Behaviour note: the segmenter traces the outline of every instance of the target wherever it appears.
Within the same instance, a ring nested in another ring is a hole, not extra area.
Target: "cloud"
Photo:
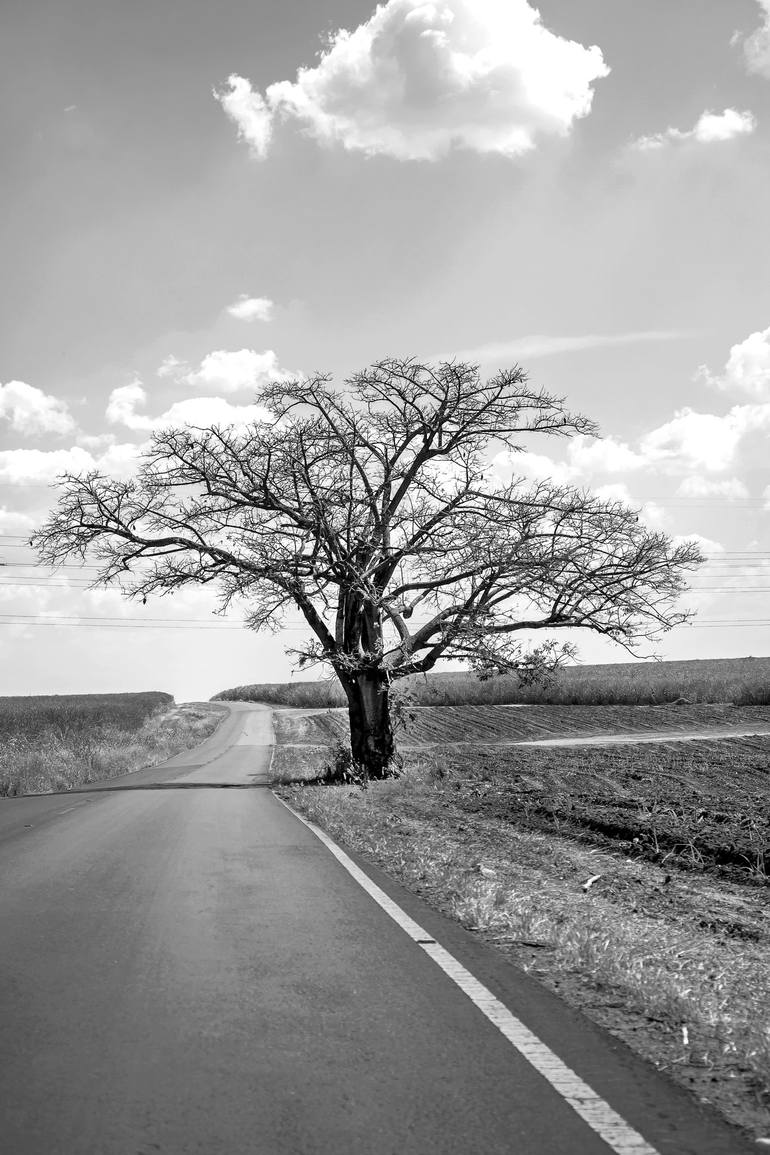
[[[95,460],[91,454],[79,447],[48,451],[21,449],[0,451],[0,481],[13,485],[50,484],[63,472],[86,472],[95,468]]]
[[[272,420],[265,409],[257,405],[234,406],[223,398],[215,397],[190,398],[173,404],[169,409],[154,418],[136,411],[146,406],[147,394],[140,382],[136,381],[128,385],[117,388],[111,392],[106,412],[107,421],[115,425],[122,425],[132,430],[146,432],[166,428],[244,425],[257,421]],[[113,447],[105,456],[115,452]]]
[[[26,536],[32,531],[35,525],[35,520],[26,514],[0,507],[0,539],[4,535]],[[2,561],[2,555],[0,550],[0,564]],[[0,548],[3,542],[0,540]]]
[[[50,434],[65,435],[74,431],[75,425],[65,402],[21,381],[13,380],[4,385],[0,384],[0,419],[8,420],[13,431],[25,437],[32,437]]]
[[[225,393],[232,393],[245,389],[256,390],[273,381],[288,381],[296,378],[298,374],[282,369],[279,364],[276,353],[269,349],[262,352],[244,348],[236,351],[217,350],[205,355],[198,370],[191,370],[188,364],[173,356],[167,357],[157,371],[160,377],[172,377],[179,383],[198,388],[216,389]]]
[[[272,317],[273,303],[270,299],[259,297],[252,298],[245,294],[241,294],[234,303],[227,307],[227,313],[238,320],[249,321],[259,320],[266,322],[270,321]]]
[[[654,464],[669,468],[711,472],[720,472],[733,466],[740,443],[750,434],[766,434],[770,429],[770,404],[734,406],[724,415],[698,413],[688,408],[676,412],[673,419],[641,438],[640,451]]]
[[[497,480],[504,484],[508,483],[514,478],[521,478],[531,481],[550,481],[556,485],[571,484],[573,479],[569,466],[562,462],[555,462],[548,456],[525,451],[517,452],[505,450],[496,455],[490,463],[491,472]]]
[[[762,22],[756,30],[745,39],[743,47],[746,66],[749,73],[763,76],[770,79],[770,0],[757,0],[763,15]]]
[[[608,334],[588,334],[568,336],[544,335],[527,335],[507,341],[488,343],[456,351],[451,354],[435,354],[430,360],[457,360],[482,363],[508,360],[531,359],[571,352],[631,344],[682,339],[690,334],[673,330],[655,330]]]
[[[697,498],[722,498],[728,500],[734,500],[745,499],[749,497],[748,489],[743,482],[736,478],[716,479],[708,479],[696,474],[686,477],[678,488],[679,495]]]
[[[650,151],[660,149],[668,145],[689,142],[705,144],[728,141],[737,137],[751,134],[756,130],[757,122],[752,112],[727,108],[721,113],[704,112],[691,130],[684,131],[671,127],[661,133],[640,137],[634,142],[632,147],[639,151]]]
[[[770,400],[770,328],[750,334],[744,341],[731,347],[730,354],[722,376],[713,376],[705,364],[699,367],[696,377],[723,391],[736,391],[745,393],[759,400]]]
[[[263,99],[242,76],[230,75],[226,91],[215,94],[256,156],[265,157],[270,143],[272,117],[299,121],[307,135],[322,144],[404,160],[436,160],[455,147],[516,157],[534,148],[539,135],[567,136],[575,120],[590,114],[594,82],[610,73],[599,49],[562,38],[545,28],[538,12],[525,0],[388,0],[352,32],[342,29],[330,36],[315,68],[299,68],[295,82],[284,80],[269,86]]]
[[[641,443],[643,452],[652,460],[682,463],[686,468],[704,469],[708,471],[718,471],[729,467],[733,462],[738,444],[743,432],[738,422],[712,414],[702,414],[685,407],[676,413],[671,420],[643,437]]]
[[[262,159],[267,155],[271,139],[273,112],[261,95],[253,90],[248,80],[233,74],[228,79],[228,89],[221,91],[214,90],[214,96],[221,104],[226,114],[237,126],[239,138],[247,142],[251,151],[257,158]]]
[[[624,443],[616,441],[611,437],[601,438],[591,438],[584,436],[577,436],[569,442],[567,453],[569,466],[575,476],[599,474],[633,472],[645,467],[648,463],[644,456],[636,452]]]

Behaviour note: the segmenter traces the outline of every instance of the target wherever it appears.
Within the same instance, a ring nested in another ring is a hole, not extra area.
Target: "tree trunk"
[[[343,684],[348,701],[351,750],[354,761],[360,765],[371,779],[383,779],[393,774],[396,749],[390,714],[389,681],[381,670],[372,669],[344,679]]]

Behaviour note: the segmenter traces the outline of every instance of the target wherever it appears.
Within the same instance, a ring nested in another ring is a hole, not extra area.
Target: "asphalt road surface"
[[[613,1150],[353,878],[328,849],[267,790],[271,735],[269,710],[236,705],[217,733],[202,746],[162,766],[67,794],[0,800],[0,1150],[3,1155],[241,1155],[284,1153],[599,1155]],[[625,1145],[623,1155],[651,1148],[663,1155],[713,1155],[756,1150],[633,1055],[485,946],[368,866],[367,873],[646,1140],[646,1146]]]

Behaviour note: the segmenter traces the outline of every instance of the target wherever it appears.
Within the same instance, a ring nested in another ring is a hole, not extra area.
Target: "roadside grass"
[[[707,659],[686,661],[625,663],[569,666],[557,671],[551,684],[521,687],[517,676],[503,676],[481,681],[471,673],[436,673],[405,678],[399,683],[418,705],[567,704],[627,704],[632,705],[672,703],[683,697],[690,703],[719,702],[741,705],[770,705],[770,658],[747,657],[739,659]],[[222,691],[213,700],[258,701],[276,705],[312,708],[343,706],[345,702],[343,691],[335,680],[245,685]]]
[[[111,713],[122,721],[94,720],[98,707],[86,700],[82,713],[83,725],[73,702],[67,705],[67,726],[51,722],[51,715],[42,710],[43,722],[31,708],[15,713],[18,724],[14,730],[0,728],[0,797],[69,789],[90,782],[113,777],[162,762],[183,750],[197,745],[213,733],[225,715],[221,708],[207,703],[175,705],[170,695],[155,695],[152,708],[139,716],[130,702],[122,714],[118,703]],[[4,700],[0,699],[0,719]]]
[[[483,814],[521,829],[563,835],[604,850],[690,872],[710,872],[746,885],[767,886],[770,879],[770,738],[695,741],[599,747],[444,747],[439,750],[404,749],[405,767],[437,774],[436,801],[461,807],[467,814]],[[332,755],[330,745],[288,745],[275,748],[272,779],[282,785],[317,779]]]
[[[513,960],[603,1024],[735,1122],[765,1136],[770,1122],[770,972],[766,964],[770,933],[764,892],[701,875],[668,871],[646,861],[626,858],[558,835],[521,828],[492,813],[467,808],[468,796],[453,789],[456,774],[434,756],[411,762],[400,779],[370,784],[369,788],[278,786],[281,796],[347,846],[380,865],[394,877],[509,955]]]

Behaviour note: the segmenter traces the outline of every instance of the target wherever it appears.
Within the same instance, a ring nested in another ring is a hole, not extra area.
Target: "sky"
[[[678,539],[697,535],[708,558],[686,600],[697,617],[662,638],[656,652],[669,659],[770,654],[770,232],[766,197],[770,164],[770,0],[541,0],[386,0],[260,0],[67,0],[4,0],[0,22],[0,694],[161,689],[187,701],[239,684],[289,679],[298,627],[263,637],[241,628],[239,613],[217,618],[211,593],[195,589],[137,606],[112,590],[88,591],[86,571],[37,568],[26,540],[56,500],[56,477],[68,469],[128,476],[153,427],[249,422],[266,380],[318,371],[344,376],[386,355],[474,360],[485,375],[520,362],[533,380],[599,422],[602,438],[528,444],[516,467],[630,501],[650,525]],[[627,660],[624,652],[598,639],[579,640],[582,660]],[[490,474],[505,478],[509,463],[499,454],[489,462]]]

